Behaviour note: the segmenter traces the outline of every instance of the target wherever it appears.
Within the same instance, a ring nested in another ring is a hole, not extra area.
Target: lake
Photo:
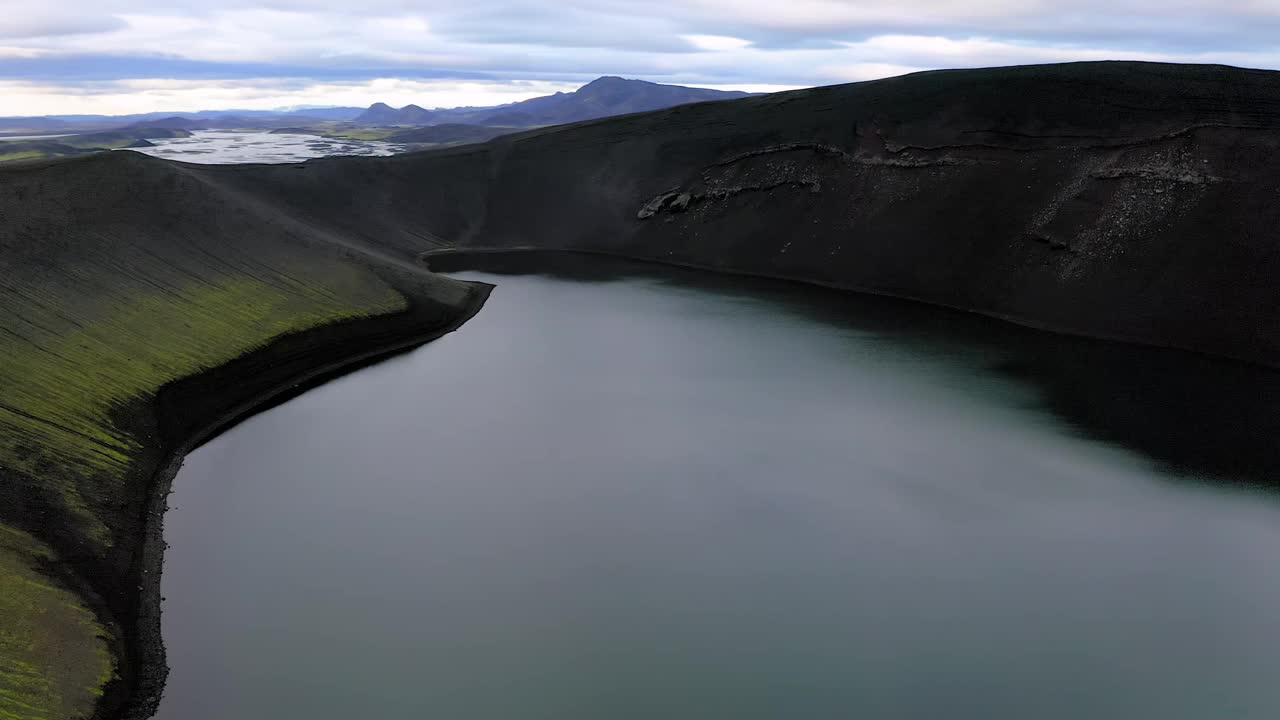
[[[1027,718],[1280,718],[1280,501],[1267,479],[1276,477],[1277,373],[1188,355],[1057,337],[950,311],[870,297],[571,256],[489,257],[452,270],[497,286],[485,308],[460,332],[329,383],[240,424],[192,454],[178,477],[166,526],[164,630],[172,672],[159,717],[163,720],[415,718],[920,718]]]
[[[381,141],[343,140],[303,134],[279,134],[262,131],[201,130],[192,132],[189,137],[150,140],[154,147],[134,148],[129,150],[172,160],[204,164],[259,163],[292,163],[320,157],[345,155],[370,156],[385,156],[405,151],[405,146]]]

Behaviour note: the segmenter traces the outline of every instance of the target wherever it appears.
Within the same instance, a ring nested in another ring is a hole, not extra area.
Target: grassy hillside
[[[315,328],[344,326],[362,318],[403,318],[402,336],[422,335],[460,321],[475,309],[476,295],[471,286],[429,276],[391,260],[358,253],[315,230],[248,203],[179,166],[136,154],[112,154],[0,172],[0,436],[0,720],[91,716],[99,698],[118,709],[137,682],[138,579],[148,496],[168,447],[158,429],[157,396],[167,385],[267,348],[275,341]],[[219,390],[209,410],[251,400],[235,384]],[[217,419],[191,419],[192,428]],[[353,341],[360,337],[359,325],[350,325]],[[370,338],[368,350],[386,339]],[[321,347],[312,365],[325,358]]]
[[[482,142],[506,134],[517,132],[515,128],[449,123],[398,131],[387,137],[390,142],[446,145]]]
[[[25,533],[0,525],[0,617],[5,618],[0,630],[0,720],[53,720],[90,717],[106,683],[114,677],[115,664],[107,643],[107,632],[78,596],[50,579],[41,569],[56,558],[49,548]]]
[[[20,140],[5,140],[0,137],[0,163],[38,159],[50,159],[136,146],[150,139],[187,137],[192,134],[186,130],[149,127],[140,127],[117,130],[64,136],[46,139]]]
[[[5,287],[0,307],[14,315],[24,332],[8,331],[18,342],[6,347],[6,361],[0,368],[0,454],[4,458],[6,482],[24,484],[47,513],[59,518],[59,533],[77,537],[81,550],[105,558],[119,545],[132,543],[111,504],[132,494],[127,484],[139,482],[138,458],[151,438],[142,437],[114,417],[129,407],[148,404],[163,385],[260,348],[278,336],[336,321],[404,311],[408,301],[389,286],[349,266],[335,265],[309,271],[314,283],[289,283],[287,278],[194,281],[161,289],[98,296],[92,307],[61,303],[30,288]],[[56,561],[54,553],[14,528],[0,522],[0,537],[17,539],[0,547],[0,617],[9,618],[0,639],[0,657],[21,658],[19,675],[1,676],[0,706],[27,708],[14,718],[88,717],[107,680],[113,676],[114,661],[101,639],[108,633],[76,596],[41,575],[35,562]],[[74,318],[65,332],[47,332],[68,318]]]
[[[88,492],[102,492],[104,482],[119,483],[143,441],[113,422],[111,411],[151,397],[164,384],[231,360],[282,334],[340,320],[404,311],[407,306],[405,298],[375,278],[362,278],[354,268],[337,264],[315,271],[316,284],[292,282],[287,277],[193,281],[136,293],[117,294],[86,309],[64,304],[33,289],[6,284],[5,307],[26,330],[15,334],[21,341],[0,368],[0,456],[14,459],[9,469],[34,475],[53,465],[60,466],[62,478],[50,484],[81,535],[102,546],[112,542],[108,528],[84,499]],[[56,326],[66,314],[76,318],[74,327],[52,335],[43,329]],[[93,282],[83,274],[78,281]],[[77,487],[91,482],[90,490]]]

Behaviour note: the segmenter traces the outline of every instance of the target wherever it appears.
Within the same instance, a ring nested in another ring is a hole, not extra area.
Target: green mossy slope
[[[90,717],[104,685],[114,676],[114,662],[106,643],[106,633],[93,614],[75,594],[55,584],[38,569],[38,564],[55,559],[50,549],[24,533],[0,525],[0,617],[5,619],[0,625],[0,720],[58,720]]]
[[[155,650],[137,650],[138,632],[153,632],[157,613],[141,611],[150,494],[165,457],[181,440],[159,425],[157,397],[164,387],[270,347],[273,342],[321,327],[350,327],[347,353],[361,349],[359,320],[405,317],[398,337],[413,338],[455,323],[475,310],[472,287],[426,273],[393,259],[354,251],[336,236],[254,204],[204,179],[196,169],[130,153],[111,154],[0,170],[0,490],[0,720],[88,716],[135,706],[144,715],[158,683],[147,680],[148,699],[136,699],[140,672],[163,678]],[[222,389],[196,416],[183,418],[188,433],[249,401],[235,383]],[[337,360],[318,347],[312,365]],[[387,342],[385,322],[369,342]],[[136,667],[144,655],[152,667]]]
[[[286,286],[251,280],[177,286],[165,293],[122,297],[116,306],[92,308],[77,314],[76,328],[52,336],[35,331],[56,321],[53,303],[37,305],[19,291],[5,296],[29,303],[19,318],[40,338],[16,344],[0,371],[0,457],[10,458],[10,469],[34,476],[57,466],[57,493],[85,537],[104,546],[111,544],[109,529],[87,504],[79,484],[93,483],[101,493],[103,483],[118,485],[144,440],[113,424],[112,411],[149,398],[164,384],[226,362],[282,334],[341,320],[404,311],[406,299],[385,284],[359,276],[354,268],[335,264],[324,277],[326,284]]]

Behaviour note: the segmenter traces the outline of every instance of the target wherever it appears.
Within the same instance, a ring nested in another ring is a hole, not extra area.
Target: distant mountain
[[[366,110],[364,108],[354,107],[328,107],[312,108],[308,107],[274,113],[279,116],[302,118],[329,121],[349,121],[353,120]]]
[[[53,115],[42,119],[75,124],[83,123],[122,122],[138,123],[177,117],[195,119],[210,119],[231,117],[248,118],[305,118],[347,121],[364,112],[364,108],[346,107],[308,107],[304,108],[277,110],[249,110],[239,109],[217,110],[205,110],[190,112],[155,112],[127,115]],[[0,118],[1,123],[12,118]]]
[[[127,127],[136,128],[178,129],[187,130],[200,129],[206,126],[204,121],[178,116],[174,116],[155,120],[149,120],[135,123]]]
[[[254,110],[209,110],[194,112],[158,112],[116,116],[102,115],[65,115],[38,117],[0,117],[0,135],[33,135],[59,133],[88,132],[129,127],[162,127],[188,129],[219,128],[276,127],[315,121],[349,121],[366,111],[362,108],[346,107],[296,108],[295,109],[266,111]]]
[[[15,117],[11,118],[0,118],[0,135],[17,135],[54,133],[66,130],[68,124],[63,121],[54,118],[38,117]]]
[[[493,130],[546,126],[665,108],[688,103],[738,98],[747,94],[694,88],[604,76],[572,92],[539,97],[520,102],[491,107],[463,107],[430,111],[415,104],[396,109],[380,102],[365,109],[347,107],[302,107],[273,110],[207,110],[195,112],[157,112],[118,116],[96,115],[70,115],[0,118],[0,137],[97,132],[111,130],[160,129],[184,130],[262,128],[295,128],[322,122],[353,122],[360,125],[417,127],[451,125],[481,126],[478,130],[457,127],[402,142],[425,143],[479,142],[502,133]]]
[[[378,102],[370,106],[367,110],[356,117],[355,121],[366,124],[381,125],[395,125],[398,118],[398,110],[382,102]]]
[[[356,123],[371,125],[434,125],[449,123],[513,127],[528,127],[560,124],[665,108],[688,103],[744,97],[748,93],[724,91],[660,84],[617,77],[602,77],[573,92],[550,95],[496,107],[444,109],[429,111],[413,104],[397,110],[383,103],[377,103],[355,118]]]
[[[416,105],[409,105],[397,110],[383,103],[376,103],[355,118],[354,122],[367,125],[430,125],[436,114]]]

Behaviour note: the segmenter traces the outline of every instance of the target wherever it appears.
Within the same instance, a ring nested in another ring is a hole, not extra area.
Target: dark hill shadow
[[[559,252],[448,254],[431,258],[431,269],[442,272],[480,271],[496,274],[534,274],[587,282],[607,282],[630,278],[644,278],[682,287],[750,297],[834,326],[878,335],[931,354],[974,357],[979,367],[1035,389],[1041,405],[1083,436],[1133,449],[1187,480],[1280,490],[1280,371],[1186,352],[1079,338],[1027,329],[973,314],[908,301],[831,290],[790,282],[731,276],[587,254]]]

